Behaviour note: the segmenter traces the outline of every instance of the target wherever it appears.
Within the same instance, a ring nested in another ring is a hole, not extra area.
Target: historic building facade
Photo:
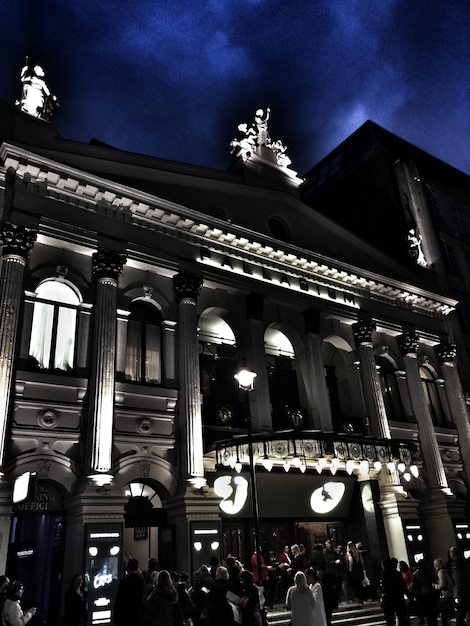
[[[232,145],[233,163],[226,172],[127,153],[94,142],[88,145],[63,140],[50,122],[0,102],[1,163],[0,372],[1,558],[9,573],[39,582],[38,605],[54,624],[60,611],[57,599],[71,575],[83,567],[90,583],[91,624],[111,621],[112,593],[126,557],[136,556],[144,566],[151,555],[163,566],[191,571],[214,556],[221,560],[231,553],[248,562],[253,549],[254,509],[250,465],[256,472],[259,545],[264,556],[280,553],[287,542],[301,541],[309,550],[317,540],[360,541],[370,550],[371,575],[377,577],[380,557],[388,554],[410,561],[425,555],[442,556],[455,541],[468,548],[467,488],[470,483],[470,427],[447,320],[458,303],[430,281],[310,208],[299,198],[302,181],[291,168],[284,145],[269,136],[269,111],[260,111]],[[233,375],[245,364],[257,374],[252,392],[239,390]],[[34,490],[18,495],[19,485],[29,478]]]

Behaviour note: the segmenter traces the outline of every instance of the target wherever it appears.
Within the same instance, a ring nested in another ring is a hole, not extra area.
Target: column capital
[[[360,345],[363,344],[372,344],[372,336],[376,329],[376,325],[375,322],[368,320],[360,320],[356,323],[352,325],[353,333],[356,343]]]
[[[446,363],[453,363],[457,355],[457,349],[455,344],[447,343],[449,344],[440,344],[434,347],[434,349],[439,364],[442,365]]]
[[[189,298],[196,301],[203,283],[203,277],[199,275],[182,270],[178,274],[174,275],[173,280],[174,290],[178,300],[179,301],[186,298]]]
[[[3,247],[2,252],[2,256],[15,255],[22,257],[25,261],[29,260],[37,235],[37,231],[26,227],[8,222],[6,222],[0,226],[0,242]]]
[[[408,331],[396,337],[397,342],[400,352],[401,356],[408,356],[412,355],[416,356],[419,349],[419,345],[420,341],[418,334],[414,331]]]
[[[92,255],[92,271],[96,279],[105,278],[112,278],[117,280],[119,277],[127,258],[122,254],[114,251],[101,248]]]

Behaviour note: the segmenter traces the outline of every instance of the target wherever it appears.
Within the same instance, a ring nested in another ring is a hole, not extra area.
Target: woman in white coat
[[[288,589],[286,597],[286,607],[291,610],[291,622],[292,626],[316,626],[314,619],[314,615],[313,611],[316,604],[314,597],[308,586],[305,574],[301,570],[295,574],[294,581],[295,585]]]
[[[36,608],[33,607],[24,612],[21,607],[20,602],[22,598],[24,589],[23,584],[19,581],[12,581],[7,589],[5,602],[2,613],[2,622],[3,626],[25,626],[36,613]]]
[[[315,605],[313,610],[314,622],[314,626],[328,626],[328,623],[326,615],[323,594],[323,590],[320,582],[320,578],[315,569],[309,568],[306,573],[307,583],[315,601]]]

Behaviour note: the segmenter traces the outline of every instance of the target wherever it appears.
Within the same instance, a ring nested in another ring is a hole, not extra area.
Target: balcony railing
[[[319,473],[329,471],[333,476],[338,471],[345,471],[349,474],[377,475],[381,471],[398,472],[406,482],[419,476],[420,455],[418,446],[415,442],[375,438],[367,436],[349,435],[319,431],[288,431],[252,434],[254,460],[255,465],[270,471],[274,468],[282,468],[286,471],[297,471],[301,473],[314,470]],[[249,464],[248,436],[244,434],[235,435],[229,440],[218,441],[211,446],[215,454],[217,468],[228,467],[239,472]]]

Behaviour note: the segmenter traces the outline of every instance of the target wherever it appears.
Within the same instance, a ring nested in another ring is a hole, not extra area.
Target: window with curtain
[[[423,387],[425,398],[432,417],[433,423],[438,426],[445,426],[445,419],[443,410],[437,387],[436,381],[430,369],[426,367],[421,367],[419,371]]]
[[[131,314],[128,320],[125,377],[127,381],[151,384],[160,384],[162,367],[161,352],[161,315],[152,303],[138,300],[132,303],[130,309]]]
[[[74,367],[77,320],[77,308],[80,303],[80,298],[76,290],[62,280],[53,279],[41,283],[36,290],[36,298],[33,311],[33,317],[29,350],[29,358],[36,368],[43,370],[53,370],[61,372],[71,372]]]

